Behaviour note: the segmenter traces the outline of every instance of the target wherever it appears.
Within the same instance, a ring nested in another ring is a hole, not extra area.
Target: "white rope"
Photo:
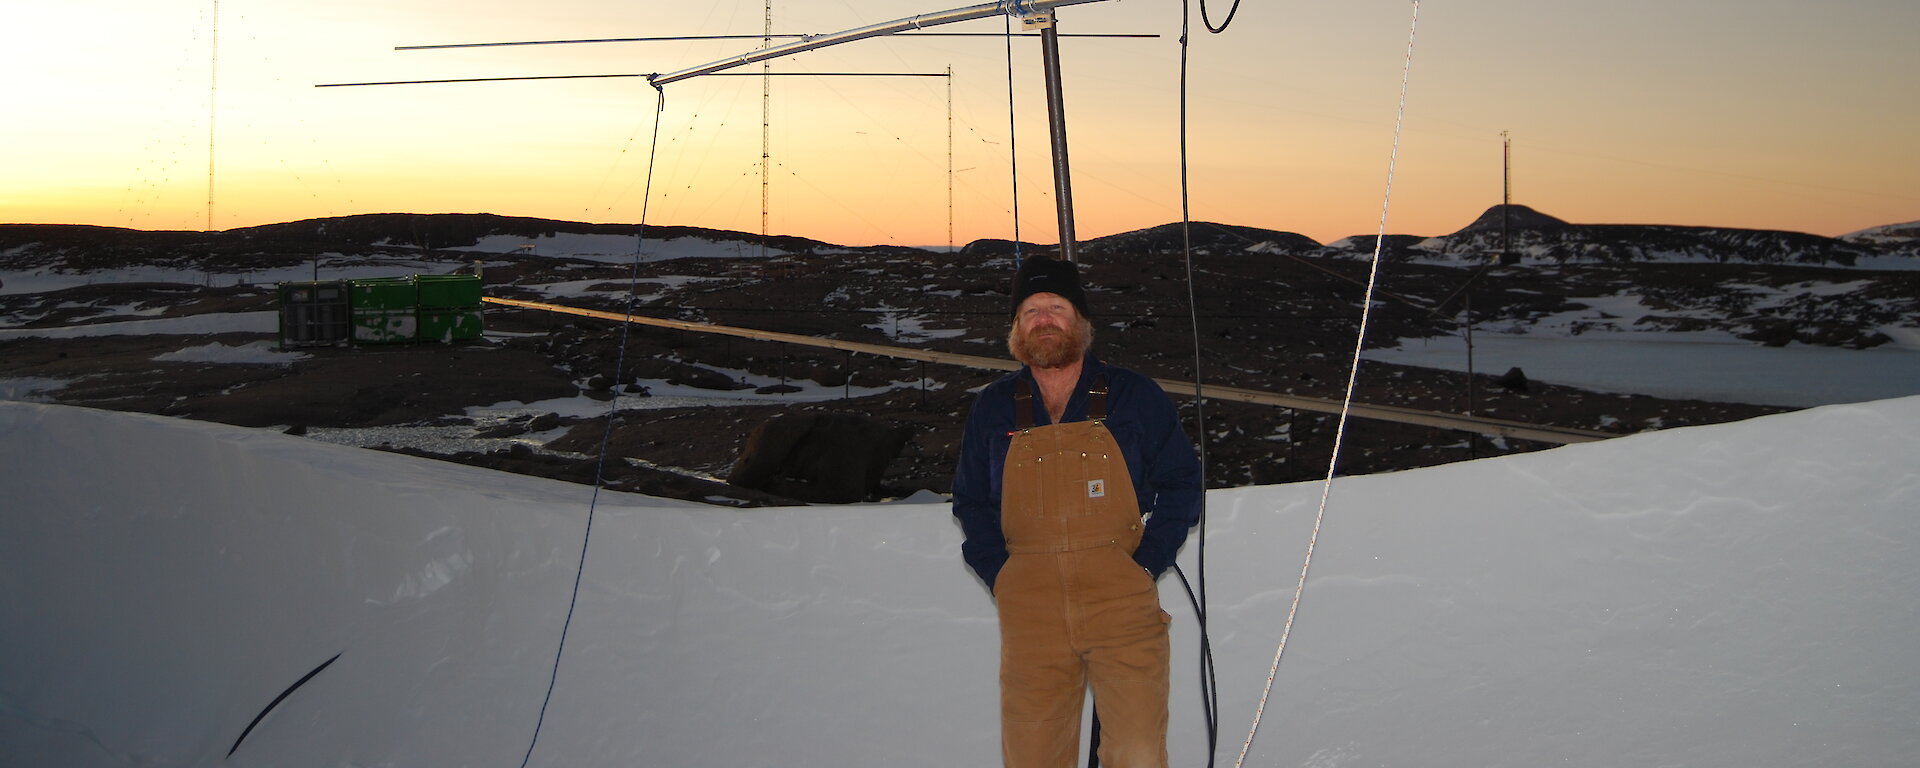
[[[1236,768],[1243,765],[1256,735],[1269,699],[1284,650],[1293,627],[1324,518],[1334,476],[1343,442],[1371,309],[1382,253],[1408,89],[1419,10],[1419,0],[1413,0],[1413,7],[1385,189],[1376,243],[1365,292],[1360,325],[1341,410],[1338,418],[1335,438],[1303,564],[1277,649],[1248,734],[1235,764]]]

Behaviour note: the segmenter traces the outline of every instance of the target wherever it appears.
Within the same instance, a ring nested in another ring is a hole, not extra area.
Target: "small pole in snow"
[[[1475,416],[1477,407],[1475,395],[1476,380],[1475,375],[1473,329],[1474,322],[1471,307],[1471,293],[1467,292],[1463,294],[1463,304],[1465,316],[1465,338],[1467,353],[1467,416]],[[1469,458],[1477,458],[1477,445],[1479,434],[1470,431],[1468,444]]]

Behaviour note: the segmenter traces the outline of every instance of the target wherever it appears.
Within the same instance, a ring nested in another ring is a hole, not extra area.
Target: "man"
[[[1102,363],[1090,354],[1092,327],[1076,264],[1031,257],[1023,262],[1013,282],[1009,350],[1025,367],[984,387],[969,416],[954,481],[953,510],[964,532],[963,557],[990,589],[997,604],[1001,631],[1002,758],[1008,768],[1070,768],[1077,760],[1082,702],[1090,683],[1103,731],[1098,757],[1106,768],[1163,768],[1167,765],[1168,616],[1159,606],[1156,578],[1169,567],[1200,511],[1200,466],[1169,398],[1149,377]]]

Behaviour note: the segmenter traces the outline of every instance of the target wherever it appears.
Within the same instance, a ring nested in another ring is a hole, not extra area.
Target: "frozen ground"
[[[225,333],[278,333],[278,313],[271,311],[238,313],[216,313],[167,318],[119,321],[45,328],[0,328],[0,339],[33,337],[40,338],[79,338],[121,335],[195,335]]]
[[[370,261],[364,258],[352,258],[337,254],[327,254],[308,264],[257,270],[240,273],[220,273],[146,265],[126,268],[83,272],[73,272],[54,269],[20,270],[0,270],[0,295],[49,292],[85,285],[138,283],[161,283],[216,286],[243,284],[270,285],[280,282],[372,278],[421,273],[442,273],[450,267],[445,261],[410,261],[398,260]]]
[[[1473,370],[1496,375],[1518,366],[1532,380],[1608,392],[1645,394],[1668,399],[1694,399],[1794,407],[1874,400],[1920,394],[1920,328],[1890,325],[1877,329],[1892,341],[1867,350],[1797,344],[1769,348],[1721,331],[1664,332],[1635,329],[1656,314],[1639,295],[1618,295],[1576,299],[1585,308],[1536,319],[1516,328],[1511,321],[1493,321],[1476,328],[1473,337]],[[1367,350],[1365,358],[1376,361],[1458,371],[1468,370],[1468,348],[1464,335],[1402,340],[1390,347]],[[1796,297],[1840,295],[1860,288],[1860,282],[1804,283],[1784,290],[1751,286],[1760,303],[1786,301]],[[1689,313],[1666,310],[1660,316],[1686,318]]]
[[[958,559],[959,535],[943,502],[923,496],[892,505],[735,510],[607,492],[589,514],[591,488],[235,427],[24,402],[0,402],[0,765],[196,765],[517,765],[533,738],[590,518],[593,534],[572,626],[534,766],[990,766],[996,759],[993,605]],[[1920,398],[1905,397],[1414,471],[1343,479],[1335,485],[1306,597],[1249,766],[1904,766],[1920,748],[1920,657],[1912,652],[1920,589]],[[1532,336],[1476,335],[1477,369],[1605,389],[1756,402],[1844,402],[1920,392],[1912,328],[1881,349],[1763,348],[1722,336],[1570,331],[1576,323],[1633,320],[1636,300],[1596,301],[1593,312],[1553,319]],[[1321,487],[1307,483],[1212,492],[1206,556],[1221,688],[1221,765],[1231,765],[1258,699],[1303,556]],[[1193,612],[1170,575],[1162,593],[1175,619],[1174,764],[1204,763]],[[273,332],[271,312],[0,332],[7,337]],[[6,274],[7,292],[51,290],[76,280],[309,280],[310,267],[243,276]],[[293,359],[263,346],[184,339],[169,360],[254,365]],[[471,408],[475,420],[604,413],[606,403],[574,398]],[[682,391],[651,381],[655,404],[839,397],[844,390],[814,386],[784,396]],[[627,261],[618,241],[538,242],[536,253]],[[1427,356],[1425,365],[1463,367],[1465,349],[1413,342],[1368,357]],[[898,309],[880,330],[907,342],[948,333]],[[66,383],[48,379],[0,380],[0,400],[31,400]],[[554,282],[544,292],[561,301],[607,281]],[[237,742],[268,703],[332,658]],[[361,276],[324,259],[322,278]],[[1197,572],[1198,540],[1181,554],[1184,568]]]
[[[1634,333],[1596,333],[1577,335],[1506,334],[1481,332],[1474,335],[1474,368],[1478,373],[1498,374],[1519,366],[1530,379],[1606,392],[1645,394],[1668,399],[1695,399],[1796,407],[1863,401],[1920,394],[1920,352],[1896,344],[1865,350],[1797,345],[1766,347],[1720,334]],[[1457,336],[1403,341],[1396,348],[1367,351],[1368,360],[1459,371],[1466,370],[1467,350],[1464,338]]]
[[[1920,663],[1910,643],[1920,628],[1920,397],[1648,434],[1497,459],[1343,480],[1335,483],[1302,607],[1249,766],[1903,766],[1920,748]],[[517,765],[533,737],[588,522],[590,488],[206,423],[50,405],[0,402],[0,590],[0,754],[16,765]],[[594,508],[585,576],[533,766],[988,766],[996,761],[993,606],[958,557],[959,534],[944,503],[731,510],[604,492]],[[1313,483],[1212,492],[1206,556],[1221,693],[1223,766],[1239,751],[1275,649],[1321,490]],[[1175,623],[1174,762],[1204,762],[1193,615],[1171,575],[1161,589]],[[237,742],[257,715],[298,680],[337,655]],[[1180,559],[1192,573],[1200,550],[1191,542]]]
[[[1764,347],[1720,333],[1590,332],[1578,334],[1556,333],[1551,325],[1534,334],[1475,333],[1475,370],[1494,375],[1519,366],[1534,380],[1603,391],[1799,407],[1870,400],[1920,394],[1920,337],[1911,329],[1887,328],[1895,342],[1876,349],[1857,350],[1799,345]],[[101,323],[60,328],[0,329],[0,339],[15,337],[73,338],[108,335],[244,333],[275,333],[277,321],[273,312],[251,312]],[[1449,370],[1466,369],[1466,344],[1461,337],[1403,340],[1396,347],[1367,350],[1366,359]],[[675,387],[654,381],[648,385],[654,395],[698,397],[703,403],[722,405],[741,400],[804,401],[839,397],[849,393],[799,380],[804,391],[770,396]],[[949,331],[927,331],[910,315],[888,329],[902,337],[939,335]],[[254,349],[254,357],[230,356],[225,362],[281,362],[290,359]],[[734,372],[757,387],[778,384],[778,380]],[[656,408],[684,402],[663,398],[650,404]],[[852,394],[877,392],[854,387]]]
[[[520,252],[532,255],[560,256],[627,265],[635,260],[635,248],[642,243],[633,235],[557,233],[533,238],[498,235],[482,237],[476,245],[451,250],[490,254]],[[780,249],[763,249],[756,244],[741,240],[719,241],[697,237],[680,237],[662,240],[650,238],[638,255],[641,262],[677,258],[735,258],[784,255]]]

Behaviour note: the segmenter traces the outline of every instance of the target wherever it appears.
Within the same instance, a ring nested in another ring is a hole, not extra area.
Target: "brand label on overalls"
[[[1087,481],[1087,498],[1103,498],[1106,496],[1104,479],[1095,479]]]

